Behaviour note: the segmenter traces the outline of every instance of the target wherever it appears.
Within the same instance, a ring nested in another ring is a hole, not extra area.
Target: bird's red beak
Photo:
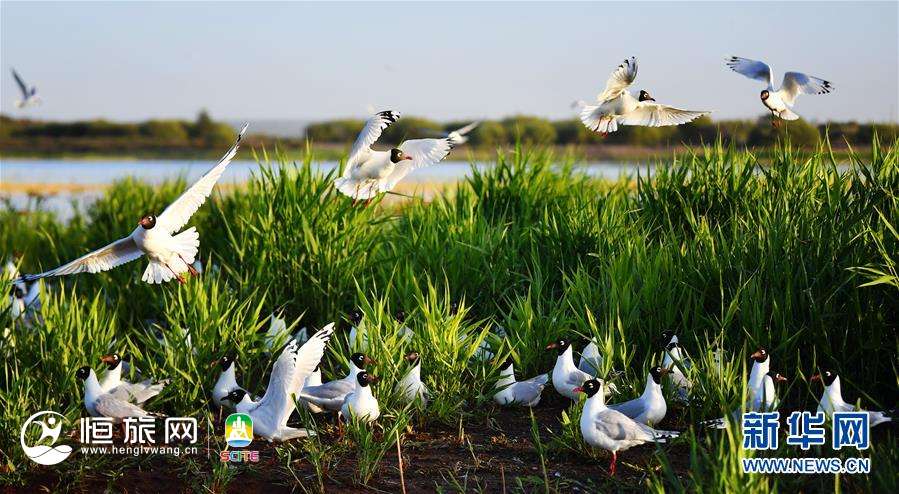
[[[775,381],[778,382],[787,382],[787,378],[779,374],[778,373],[775,377]]]
[[[377,364],[376,360],[373,359],[367,356],[366,355],[363,359],[363,363],[366,365],[375,365]]]
[[[811,376],[810,381],[811,382],[820,382],[821,380],[821,375],[819,374],[815,374]]]
[[[377,383],[380,379],[380,377],[375,375],[369,375],[369,382],[372,383]]]
[[[402,159],[405,160],[414,160],[413,157],[407,155]]]
[[[584,392],[584,389],[580,386],[573,389],[573,392],[577,393]]]
[[[554,342],[549,344],[544,348],[547,350],[555,349],[558,348],[558,344]]]

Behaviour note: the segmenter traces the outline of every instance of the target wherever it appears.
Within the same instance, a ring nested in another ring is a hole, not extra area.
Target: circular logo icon
[[[72,447],[68,445],[53,446],[58,441],[65,417],[57,412],[49,411],[41,411],[30,416],[21,428],[20,441],[24,452],[34,462],[44,465],[55,465],[66,459],[72,452]],[[31,447],[26,442],[26,433],[32,424],[41,427],[41,434]],[[40,444],[46,437],[50,439],[49,444]]]

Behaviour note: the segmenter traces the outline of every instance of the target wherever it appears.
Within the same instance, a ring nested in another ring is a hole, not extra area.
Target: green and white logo
[[[252,419],[248,414],[240,413],[229,414],[225,422],[225,435],[228,446],[233,447],[246,447],[251,443],[253,435],[253,423]]]

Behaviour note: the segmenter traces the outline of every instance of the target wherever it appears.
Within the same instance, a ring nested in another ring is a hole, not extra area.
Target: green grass
[[[747,357],[758,344],[770,349],[774,369],[791,378],[783,402],[788,409],[813,409],[821,389],[807,382],[820,365],[840,372],[846,397],[870,407],[895,407],[899,314],[896,261],[899,250],[899,157],[895,141],[884,147],[875,140],[870,151],[838,162],[825,145],[807,154],[783,144],[767,153],[764,168],[752,153],[716,145],[690,156],[661,164],[653,177],[608,182],[589,179],[547,150],[518,148],[496,157],[496,167],[470,177],[449,194],[427,204],[414,198],[389,206],[354,207],[330,187],[331,177],[311,170],[311,157],[296,165],[278,153],[258,156],[266,166],[243,188],[213,198],[190,222],[199,229],[207,273],[185,285],[150,286],[139,282],[145,260],[99,275],[83,275],[44,282],[44,325],[32,330],[17,327],[4,312],[0,390],[0,483],[23,485],[36,470],[17,445],[20,423],[38,409],[61,411],[73,424],[83,413],[81,385],[73,371],[112,350],[127,353],[147,373],[174,381],[151,405],[152,410],[213,420],[208,396],[217,374],[208,365],[227,351],[239,354],[239,380],[256,393],[264,387],[272,360],[262,355],[264,318],[273,310],[283,310],[294,327],[321,326],[361,306],[381,381],[373,387],[384,412],[375,431],[351,427],[346,442],[300,441],[278,447],[279,483],[318,491],[330,484],[333,470],[354,465],[353,481],[368,485],[406,428],[452,427],[483,419],[502,421],[503,412],[489,406],[491,382],[505,353],[513,356],[519,377],[549,371],[555,358],[542,347],[561,336],[597,336],[615,380],[627,398],[641,393],[647,369],[661,357],[654,342],[663,329],[676,330],[695,363],[691,371],[699,404],[689,409],[671,407],[669,427],[682,429],[740,404]],[[867,477],[760,477],[739,473],[739,439],[687,431],[674,453],[660,447],[644,482],[629,487],[668,491],[749,492],[788,490],[896,491],[896,438],[888,434],[871,451],[875,473]],[[160,210],[186,186],[178,180],[155,187],[124,180],[66,225],[45,212],[22,215],[6,207],[0,212],[0,254],[22,253],[23,272],[47,269],[130,232],[141,214]],[[573,456],[597,465],[590,485],[621,487],[619,483],[603,484],[608,455],[589,451],[577,436],[578,406],[571,407],[551,440],[535,446],[537,471],[530,478],[506,479],[511,490],[563,490],[575,480],[547,478],[545,459]],[[424,378],[433,398],[425,409],[403,406],[392,391],[406,369],[401,356],[412,349],[422,353]],[[143,464],[141,459],[84,459],[55,466],[52,471],[82,481],[100,475],[112,484],[117,472]],[[235,481],[235,470],[188,460],[170,465],[197,490],[220,490]],[[325,379],[342,375],[349,345],[340,331],[325,358]],[[433,481],[446,491],[479,489],[475,480],[435,471]],[[404,344],[391,314],[403,308],[416,337]],[[482,338],[495,343],[498,359],[481,363],[471,358]],[[312,462],[316,476],[298,479],[290,465]],[[168,346],[158,345],[149,326],[164,321]],[[714,370],[710,343],[725,349],[723,370]],[[502,346],[489,329],[504,326],[510,337]],[[185,349],[181,331],[190,332],[195,353]],[[303,416],[302,421],[330,428],[326,419]],[[450,314],[451,301],[461,301],[460,313]],[[777,455],[797,454],[797,450],[782,447]]]

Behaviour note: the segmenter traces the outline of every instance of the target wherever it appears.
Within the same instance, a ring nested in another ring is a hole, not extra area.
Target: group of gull
[[[551,373],[518,382],[511,357],[498,366],[494,401],[501,406],[537,406],[550,379],[558,394],[576,401],[581,393],[587,395],[580,421],[582,437],[590,445],[612,452],[611,473],[615,471],[617,452],[645,443],[663,442],[679,435],[676,431],[657,430],[652,427],[664,419],[668,408],[662,390],[662,379],[670,375],[679,399],[687,400],[691,383],[684,373],[690,361],[684,357],[676,335],[666,334],[661,365],[649,369],[643,394],[629,401],[607,405],[605,400],[616,391],[613,384],[597,377],[602,361],[595,341],[590,341],[575,366],[571,340],[559,339],[546,347],[559,353]],[[229,407],[252,416],[255,434],[273,442],[309,436],[310,431],[286,425],[298,402],[314,413],[333,412],[346,419],[355,418],[368,422],[378,419],[381,410],[371,388],[379,379],[365,369],[376,363],[361,351],[351,355],[345,377],[322,383],[319,364],[335,328],[333,322],[312,334],[292,334],[273,365],[266,391],[258,400],[236,382],[236,357],[224,356],[217,363],[222,371],[213,389],[212,400],[217,407]],[[219,162],[158,215],[149,213],[140,218],[136,227],[128,236],[47,272],[15,277],[10,295],[13,316],[27,324],[40,324],[40,278],[106,271],[146,255],[149,261],[141,279],[147,283],[186,282],[185,274],[198,275],[196,267],[200,236],[195,227],[180,231],[203,204],[237,152],[246,124],[232,146]],[[383,132],[401,117],[397,111],[385,110],[368,119],[350,151],[343,174],[334,181],[335,189],[357,201],[369,202],[378,195],[391,191],[410,171],[440,162],[476,128],[477,121],[439,138],[405,140],[392,149],[373,149]],[[580,119],[587,128],[604,135],[616,131],[619,125],[658,127],[683,124],[711,112],[685,110],[657,103],[647,90],[641,90],[636,97],[628,90],[637,77],[637,61],[631,56],[615,69],[594,104],[578,103]],[[168,382],[146,379],[132,383],[122,378],[122,370],[128,363],[115,353],[101,357],[108,368],[101,379],[88,365],[77,370],[76,376],[84,381],[84,404],[89,414],[117,419],[157,415],[144,409],[143,404],[160,392]],[[796,72],[787,72],[779,89],[774,88],[771,68],[762,62],[731,56],[726,64],[736,72],[767,83],[759,98],[775,118],[793,120],[799,117],[791,110],[798,95],[831,92],[831,82]],[[724,427],[742,410],[773,410],[777,405],[775,384],[785,379],[769,370],[771,358],[763,348],[752,354],[753,364],[748,383],[748,401],[731,415],[704,423],[710,427]],[[408,402],[427,403],[428,391],[421,379],[422,354],[413,351],[404,355],[410,370],[393,388]],[[814,376],[826,385],[818,409],[827,413],[856,408],[842,399],[839,377],[828,370]],[[359,329],[362,313],[354,310],[349,342],[360,350],[367,346],[367,335]],[[35,88],[28,88],[17,73],[13,73],[24,95],[19,107],[39,103]],[[881,412],[870,412],[872,426],[890,420]],[[493,358],[493,351],[483,343],[476,356],[485,359]],[[273,316],[271,333],[286,331],[286,326]],[[413,331],[402,325],[403,339],[410,340]],[[15,265],[6,267],[10,274],[17,273]],[[399,312],[396,319],[402,323],[406,314]]]

